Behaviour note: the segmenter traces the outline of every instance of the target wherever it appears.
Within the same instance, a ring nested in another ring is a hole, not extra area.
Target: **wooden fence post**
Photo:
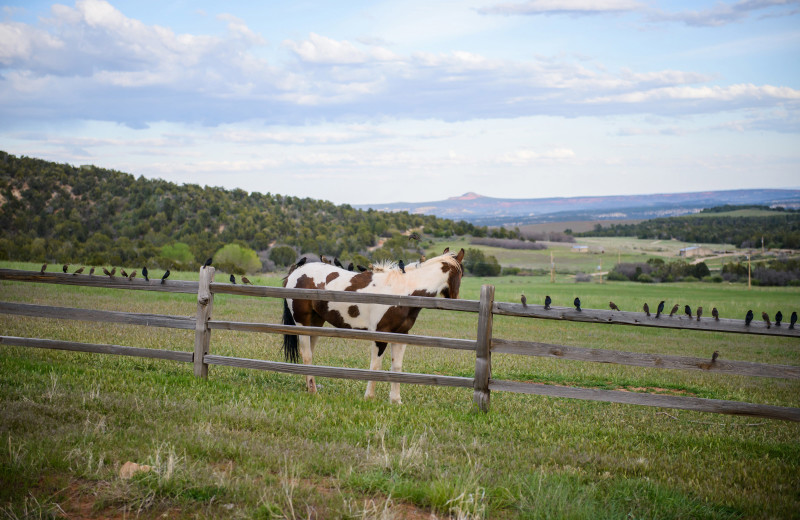
[[[201,267],[199,275],[198,296],[198,304],[196,318],[195,334],[194,357],[193,361],[194,365],[194,375],[197,377],[207,378],[208,372],[208,364],[204,362],[204,356],[209,353],[211,331],[208,326],[208,322],[211,316],[213,304],[213,295],[210,289],[210,284],[213,280],[215,271],[215,267],[209,266],[207,267]]]
[[[491,354],[490,350],[492,337],[493,309],[495,287],[491,285],[483,285],[481,288],[477,337],[476,360],[474,386],[474,404],[481,410],[485,412],[489,411],[490,398],[489,381],[491,374]]]

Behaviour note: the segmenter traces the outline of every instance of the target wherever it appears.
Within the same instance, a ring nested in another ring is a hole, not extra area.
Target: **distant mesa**
[[[679,216],[696,213],[705,208],[727,205],[751,205],[782,206],[788,208],[800,208],[800,189],[751,189],[660,194],[537,198],[494,198],[470,192],[438,201],[355,205],[359,209],[372,209],[389,212],[407,212],[411,214],[435,215],[440,218],[467,221],[475,225],[505,225],[510,226],[541,223],[575,221],[643,220],[661,217]]]

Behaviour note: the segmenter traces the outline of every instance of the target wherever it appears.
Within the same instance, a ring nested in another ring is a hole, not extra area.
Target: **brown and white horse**
[[[462,248],[457,255],[446,250],[442,255],[423,262],[405,266],[405,274],[394,264],[357,273],[321,262],[307,263],[292,268],[284,281],[284,286],[290,288],[320,289],[396,295],[435,296],[440,293],[447,298],[458,298],[463,269],[461,263],[465,254]],[[283,324],[322,327],[326,321],[335,327],[406,334],[412,327],[421,309],[406,307],[375,304],[357,304],[307,300],[285,299]],[[288,361],[297,362],[301,356],[304,364],[311,364],[317,336],[284,335],[284,353]],[[401,372],[406,343],[391,343],[392,354],[391,371]],[[379,370],[387,342],[376,342],[371,348],[370,370]],[[401,403],[399,383],[391,383],[390,402]],[[317,391],[314,376],[306,376],[307,390],[313,394]],[[365,398],[375,397],[375,381],[368,381]]]

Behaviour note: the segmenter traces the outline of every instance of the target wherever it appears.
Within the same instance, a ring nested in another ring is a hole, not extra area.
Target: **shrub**
[[[638,276],[637,281],[643,283],[654,283],[654,281],[653,277],[647,274],[642,273]]]
[[[172,244],[164,245],[161,249],[159,258],[163,261],[159,263],[161,267],[182,269],[189,270],[194,270],[196,261],[194,256],[191,252],[188,244],[181,242],[175,242]]]
[[[582,272],[578,272],[575,276],[575,281],[578,282],[590,282],[591,280],[591,275]]]
[[[276,265],[283,266],[287,266],[295,262],[296,258],[296,252],[292,247],[286,246],[275,246],[270,252],[269,259],[273,261]]]
[[[234,274],[243,274],[261,271],[262,265],[255,251],[246,247],[236,244],[228,244],[215,253],[214,258],[215,265],[222,270]]]
[[[621,273],[616,271],[610,271],[606,277],[606,280],[611,281],[630,281],[628,277]]]

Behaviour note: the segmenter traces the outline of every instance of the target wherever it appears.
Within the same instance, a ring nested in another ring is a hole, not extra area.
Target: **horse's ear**
[[[449,247],[446,247],[443,252],[442,254],[447,254],[449,251]]]
[[[464,259],[465,252],[463,248],[461,248],[461,249],[455,258],[460,263],[462,263],[463,257]]]

